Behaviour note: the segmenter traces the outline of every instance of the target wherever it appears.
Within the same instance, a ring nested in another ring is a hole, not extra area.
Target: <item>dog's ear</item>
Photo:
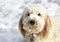
[[[42,32],[43,32],[43,36],[46,36],[47,35],[49,31],[48,30],[50,29],[52,25],[51,26],[51,21],[49,17],[50,16],[46,16],[46,18],[44,28]]]
[[[50,16],[46,16],[45,24],[45,28],[47,28],[51,27],[51,21],[49,17]]]
[[[23,15],[22,15],[19,21],[19,29],[23,36],[25,37],[26,32],[23,28],[23,24],[22,23],[23,19]]]
[[[51,21],[49,17],[50,16],[46,16],[44,28],[40,34],[41,34],[41,37],[45,38],[43,37],[47,37],[49,31],[48,31],[51,27]]]

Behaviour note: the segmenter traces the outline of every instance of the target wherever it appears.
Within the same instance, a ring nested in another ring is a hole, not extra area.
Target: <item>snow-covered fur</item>
[[[30,4],[32,5],[28,5],[24,10],[21,18],[19,22],[19,29],[23,35],[25,39],[25,42],[60,42],[59,38],[60,38],[59,34],[60,35],[59,31],[60,33],[60,26],[59,28],[60,23],[56,23],[58,22],[53,20],[55,19],[50,18],[47,14],[47,11],[46,10],[42,5],[38,4]]]

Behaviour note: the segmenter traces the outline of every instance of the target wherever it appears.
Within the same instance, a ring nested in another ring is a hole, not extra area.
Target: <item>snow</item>
[[[0,42],[23,42],[23,40],[24,42],[23,37],[18,29],[18,23],[24,8],[29,4],[36,4],[40,3],[40,4],[44,5],[45,9],[46,7],[48,11],[48,15],[51,16],[56,16],[60,15],[60,0],[0,0]]]

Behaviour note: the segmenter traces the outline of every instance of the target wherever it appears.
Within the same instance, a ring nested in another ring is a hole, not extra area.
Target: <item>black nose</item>
[[[32,19],[30,22],[31,25],[34,25],[35,23],[34,19],[33,21]]]

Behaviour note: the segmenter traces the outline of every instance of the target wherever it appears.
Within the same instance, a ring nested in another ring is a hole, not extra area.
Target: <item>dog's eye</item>
[[[29,14],[28,12],[27,16],[31,15]]]
[[[38,16],[41,16],[40,12],[39,14],[38,12]]]

